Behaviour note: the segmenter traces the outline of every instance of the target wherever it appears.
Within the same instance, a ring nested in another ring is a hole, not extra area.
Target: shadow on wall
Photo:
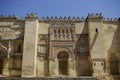
[[[7,54],[6,50],[3,50],[5,49],[0,46],[0,75],[3,75],[3,70],[5,65],[6,65],[5,61],[7,58]]]
[[[80,33],[78,37],[77,35],[77,40],[78,38],[76,45],[76,70],[77,76],[91,76],[93,72],[91,58],[89,51],[89,43],[88,30],[88,26],[87,21],[85,24],[84,22],[84,27],[81,34]],[[82,51],[80,51],[81,49],[80,50],[81,46],[80,48],[81,45],[85,45],[85,52],[82,53]],[[78,52],[78,48],[79,49],[80,52]]]
[[[95,43],[98,36],[98,32],[96,32],[93,40],[91,46],[90,44],[90,49],[91,51]]]
[[[8,45],[8,41],[1,41],[1,42],[3,46],[0,46],[0,75],[7,76],[18,76],[16,77],[21,76],[21,70],[17,69],[13,69],[13,67],[16,65],[13,65],[13,61],[14,63],[13,58],[13,57],[8,58],[7,55],[8,57],[8,51],[7,50],[9,49],[6,49],[3,47]],[[17,63],[19,64],[18,61]]]
[[[110,28],[113,28],[108,26],[109,27],[110,31],[109,36],[112,32],[113,34],[113,37],[112,42],[109,49],[108,48],[107,55],[107,61],[108,65],[107,63],[106,68],[108,68],[109,73],[113,75],[120,74],[120,65],[117,64],[120,63],[120,59],[119,61],[120,57],[120,24],[117,24],[117,28],[115,32],[113,33],[114,29],[115,28],[111,29]],[[109,41],[108,39],[107,41]],[[113,25],[113,27],[114,27],[114,26]]]

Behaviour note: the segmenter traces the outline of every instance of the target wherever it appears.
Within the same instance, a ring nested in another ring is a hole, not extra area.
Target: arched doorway
[[[57,57],[59,62],[59,67],[58,65],[59,69],[59,75],[67,75],[68,73],[68,60],[69,56],[67,52],[63,51],[59,52]]]

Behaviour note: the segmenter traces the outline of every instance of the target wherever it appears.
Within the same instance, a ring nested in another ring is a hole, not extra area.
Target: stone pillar
[[[69,40],[69,32],[67,27],[66,32],[66,40]]]
[[[36,75],[36,62],[37,48],[37,34],[38,30],[37,32],[38,28],[38,18],[37,14],[31,14],[27,16],[25,20],[25,27],[24,42],[23,56],[22,69],[22,77],[35,77]]]
[[[8,43],[7,58],[4,60],[4,64],[2,65],[4,65],[3,70],[4,71],[2,71],[4,76],[10,76],[10,71],[9,71],[11,59],[10,58],[11,45],[10,39]]]
[[[54,76],[54,77],[59,75],[58,62],[58,60],[56,59],[54,60],[50,60],[49,67],[49,74],[50,76]]]
[[[60,34],[59,29],[56,29],[57,36],[57,40],[60,40]]]
[[[54,33],[53,36],[54,36],[53,40],[56,40],[57,38],[57,32],[56,34],[57,30],[55,28],[53,32]]]
[[[61,41],[63,37],[62,36],[62,29],[60,27],[60,39]]]
[[[9,75],[9,64],[10,60],[9,62],[10,59],[8,58],[4,60],[3,68],[2,73],[3,75],[8,77]]]
[[[109,80],[110,76],[110,63],[108,58],[107,58],[105,64],[106,64],[105,67],[105,78],[108,80]],[[106,56],[108,57],[110,56]]]
[[[37,67],[36,65],[37,69],[37,75],[36,73],[37,77],[44,77],[44,59],[40,60],[39,59],[38,57],[37,60]],[[39,58],[44,58],[42,57],[41,57]]]
[[[102,18],[101,13],[99,16],[91,15],[93,16],[88,16],[87,19],[87,24],[89,31],[89,46],[90,56],[93,61],[93,70],[94,70],[93,72],[93,76],[96,77],[105,77],[104,74],[105,74],[104,71],[104,67],[105,65],[103,61],[101,60],[105,60],[107,58],[106,54],[108,53],[106,53],[105,44],[104,34],[103,19],[102,21],[103,17]]]
[[[70,27],[68,30],[69,40],[71,40],[71,34]]]
[[[64,30],[64,39],[65,41],[67,37],[66,28]]]
[[[104,71],[105,65],[104,60],[94,59],[93,60],[93,76],[96,77],[103,78],[105,74]]]
[[[118,73],[120,73],[120,59],[118,59]]]
[[[69,71],[68,69],[69,74],[68,72],[70,78],[71,77],[76,77],[76,65],[75,60],[69,59],[69,66],[68,64],[69,68],[68,67]]]

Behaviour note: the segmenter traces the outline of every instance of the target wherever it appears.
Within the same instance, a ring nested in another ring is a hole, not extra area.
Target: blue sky
[[[7,15],[12,14],[16,15],[20,17],[25,17],[26,13],[38,13],[39,17],[47,16],[51,17],[49,16],[63,16],[61,17],[68,16],[78,16],[83,17],[81,16],[85,17],[89,14],[87,13],[99,13],[101,12],[104,17],[114,17],[112,18],[118,17],[116,18],[120,17],[120,0],[0,0],[0,14]]]

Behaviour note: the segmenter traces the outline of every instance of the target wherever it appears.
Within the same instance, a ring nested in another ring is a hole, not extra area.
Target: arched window
[[[47,53],[47,39],[43,38],[41,40],[40,38],[39,44],[37,48],[38,53],[45,53],[43,54]]]
[[[78,39],[77,46],[77,53],[80,54],[86,54],[87,52],[87,43],[88,45],[87,40],[87,35],[83,34],[80,34]]]

